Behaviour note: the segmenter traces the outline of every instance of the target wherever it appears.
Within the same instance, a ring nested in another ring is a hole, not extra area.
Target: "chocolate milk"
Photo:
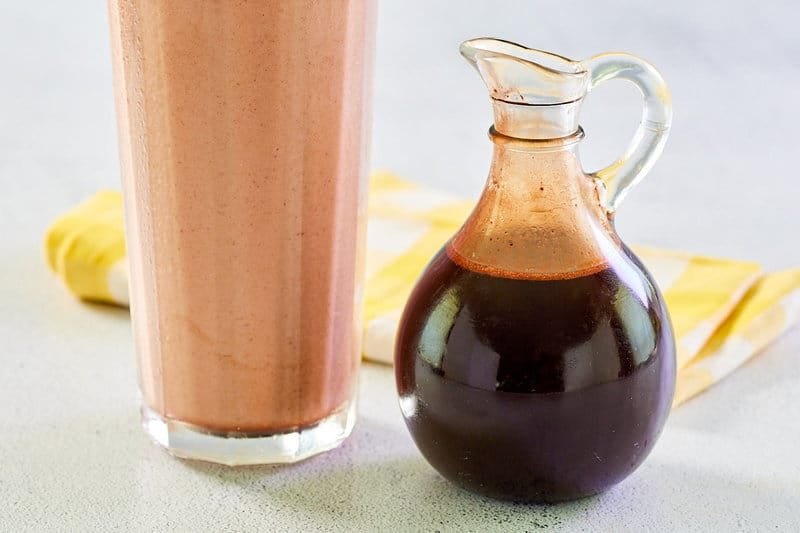
[[[163,423],[223,438],[261,437],[301,432],[350,407],[355,391],[360,350],[362,272],[368,127],[375,5],[367,0],[285,1],[109,0],[121,158],[131,279],[131,307],[144,409]],[[248,462],[272,462],[268,455]],[[193,456],[191,449],[177,454]]]

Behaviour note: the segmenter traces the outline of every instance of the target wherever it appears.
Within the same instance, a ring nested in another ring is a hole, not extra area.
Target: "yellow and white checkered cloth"
[[[678,348],[678,375],[675,405],[683,402],[729,374],[795,323],[800,316],[800,269],[764,275],[757,263],[708,258],[683,253],[643,248],[634,249],[653,274],[662,290],[674,325]],[[370,360],[391,364],[395,334],[402,309],[415,281],[431,258],[464,221],[473,206],[472,202],[416,186],[389,173],[374,173],[370,185],[366,277],[366,290],[363,355]],[[123,228],[121,195],[116,191],[102,191],[60,218],[47,230],[46,245],[48,263],[72,292],[83,299],[128,305],[128,277]]]

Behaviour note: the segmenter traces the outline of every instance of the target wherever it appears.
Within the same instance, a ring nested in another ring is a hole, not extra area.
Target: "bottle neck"
[[[530,105],[506,102],[492,98],[494,117],[494,128],[496,132],[511,138],[534,140],[555,139],[571,136],[579,130],[578,120],[581,100],[551,105]]]
[[[586,275],[603,269],[607,262],[604,251],[617,239],[601,203],[599,183],[583,172],[578,155],[578,144],[584,133],[579,129],[566,137],[543,140],[530,140],[509,137],[498,132],[495,125],[489,132],[494,146],[494,155],[486,187],[481,198],[472,214],[450,243],[448,249],[451,258],[465,268],[478,271],[501,272],[503,276],[531,279],[561,279]]]
[[[494,147],[490,176],[489,187],[513,205],[514,209],[519,212],[530,211],[519,223],[528,226],[535,218],[539,224],[546,224],[555,212],[559,218],[578,216],[578,212],[587,209],[593,209],[594,194],[588,194],[589,190],[594,190],[596,184],[583,173],[578,152],[579,143],[584,136],[582,129],[578,129],[570,135],[558,138],[536,140],[511,137],[497,131],[496,126],[490,129],[489,135]]]

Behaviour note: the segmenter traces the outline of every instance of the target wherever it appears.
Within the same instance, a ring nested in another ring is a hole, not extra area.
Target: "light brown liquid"
[[[131,303],[140,369],[140,384],[146,405],[164,416],[214,430],[260,432],[288,430],[315,423],[347,402],[354,392],[360,349],[360,305],[367,125],[374,5],[366,0],[270,0],[198,2],[194,0],[109,0],[131,280]]]
[[[492,129],[489,134],[494,144],[494,157],[487,184],[480,200],[460,231],[453,238],[448,252],[453,260],[468,270],[490,274],[495,270],[503,270],[503,277],[518,279],[568,279],[594,274],[608,267],[608,247],[618,248],[618,240],[601,202],[599,184],[584,173],[577,155],[577,143],[583,136],[582,131],[561,139],[529,141],[506,137]]]

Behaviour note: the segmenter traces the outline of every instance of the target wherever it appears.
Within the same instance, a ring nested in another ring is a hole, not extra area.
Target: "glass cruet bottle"
[[[662,297],[651,275],[619,238],[614,227],[614,213],[628,190],[649,171],[665,143],[671,119],[669,92],[659,73],[645,61],[627,54],[603,54],[581,62],[495,39],[474,39],[461,44],[461,54],[475,67],[489,89],[495,119],[489,135],[494,145],[493,160],[483,195],[465,223],[428,265],[408,300],[396,338],[395,368],[402,415],[421,453],[443,476],[469,490],[503,499],[533,502],[566,501],[599,492],[626,478],[649,454],[664,425],[671,404],[676,370],[673,332]],[[584,134],[577,121],[583,97],[599,83],[616,78],[632,81],[644,95],[643,118],[627,152],[609,167],[593,174],[582,171],[577,147]]]

